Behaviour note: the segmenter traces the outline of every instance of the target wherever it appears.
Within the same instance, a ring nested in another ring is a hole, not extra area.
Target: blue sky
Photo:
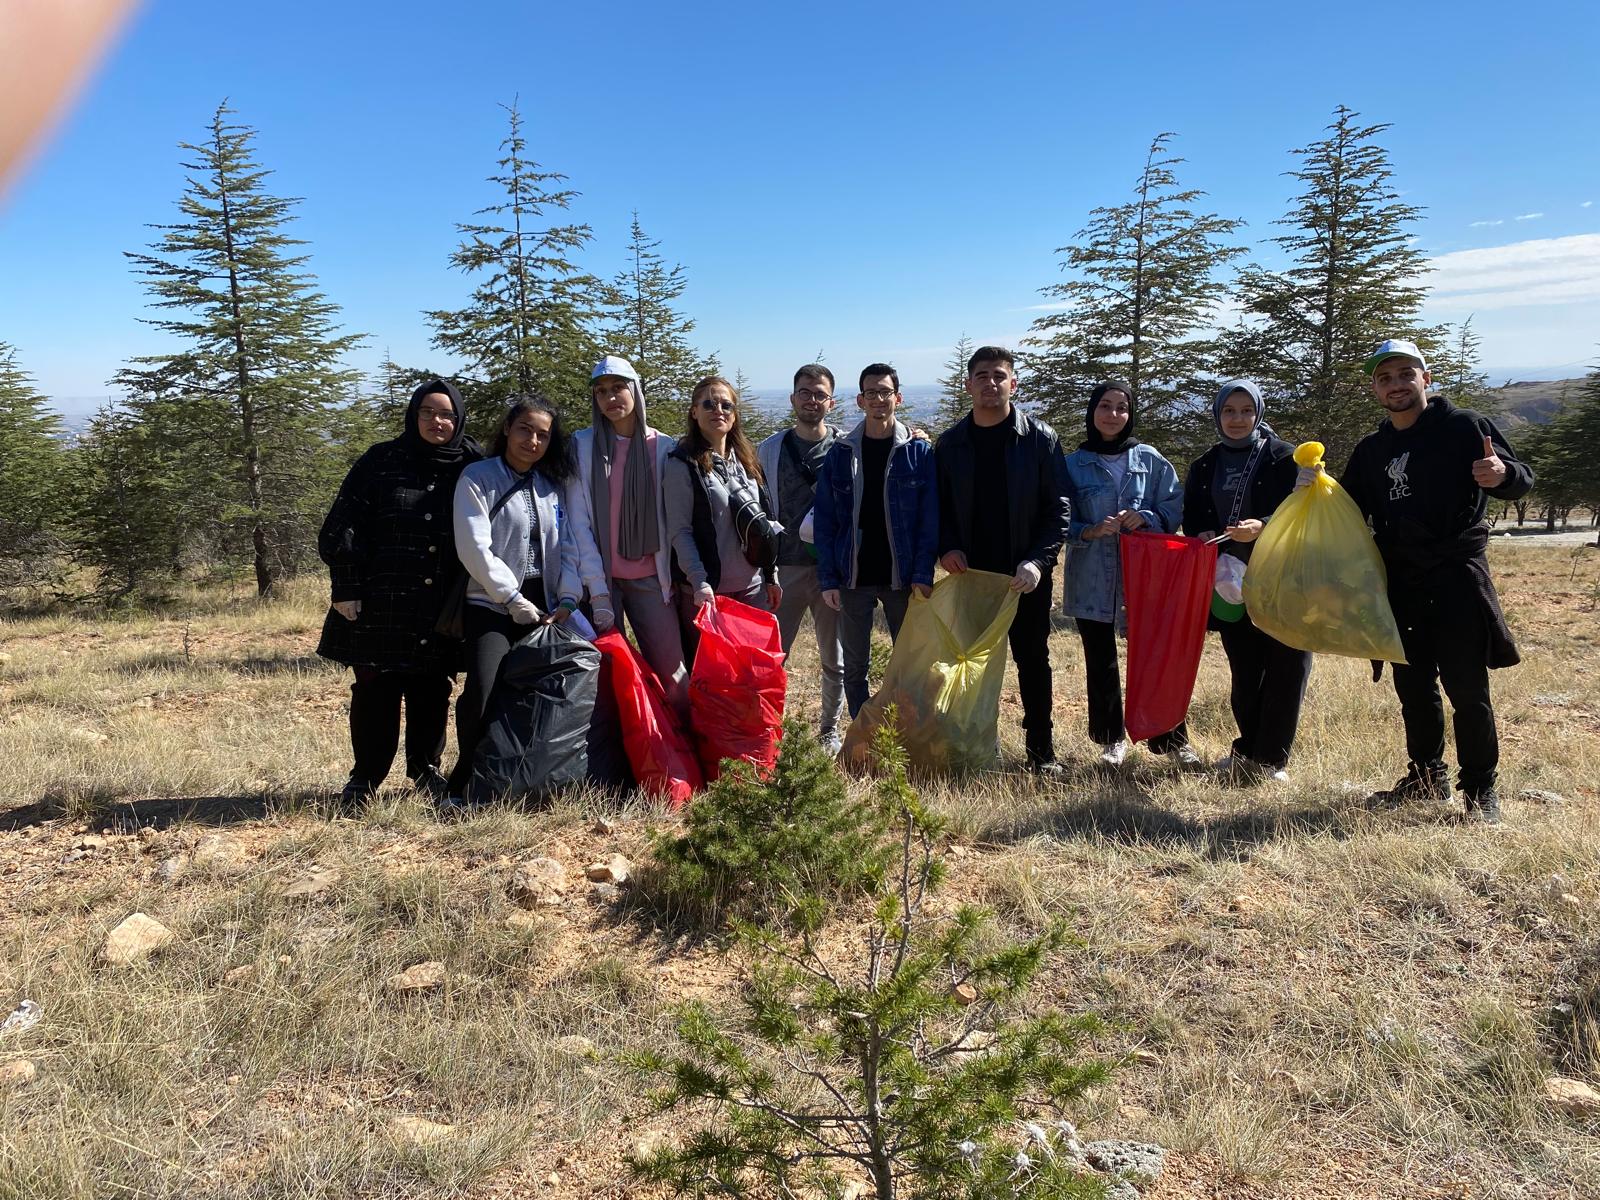
[[[1430,318],[1473,321],[1494,378],[1574,376],[1600,357],[1600,87],[1594,80],[1600,22],[1583,3],[1530,5],[1513,22],[1502,4],[915,4],[614,4],[216,3],[146,0],[50,141],[0,203],[0,332],[49,396],[100,396],[123,360],[161,344],[139,321],[144,299],[121,254],[151,241],[147,224],[172,219],[183,182],[177,142],[197,139],[223,97],[260,133],[255,147],[277,193],[305,197],[294,232],[310,241],[311,268],[351,329],[373,335],[353,364],[368,369],[387,351],[404,363],[449,365],[430,345],[421,309],[460,305],[471,283],[446,265],[458,222],[495,197],[487,182],[505,126],[499,104],[520,96],[532,155],[582,191],[573,213],[596,233],[586,265],[604,275],[617,269],[633,209],[669,259],[686,265],[698,341],[762,387],[778,387],[819,348],[841,373],[887,357],[911,384],[935,380],[955,339],[1018,341],[1057,271],[1055,255],[1096,205],[1124,200],[1154,133],[1174,130],[1184,183],[1206,189],[1210,209],[1248,221],[1240,236],[1263,262],[1292,188],[1290,149],[1316,139],[1340,102],[1381,123],[1406,201],[1425,207],[1417,245],[1437,263]]]

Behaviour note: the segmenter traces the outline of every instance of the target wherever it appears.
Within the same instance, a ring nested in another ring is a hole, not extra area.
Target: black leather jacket
[[[1059,440],[1050,426],[1030,416],[1013,404],[1010,422],[1016,438],[1007,449],[1005,485],[1008,489],[1010,556],[1016,566],[1033,561],[1044,574],[1054,568],[1067,535],[1069,517],[1065,459]],[[940,504],[939,555],[956,549],[968,554],[978,536],[993,536],[994,531],[972,529],[975,489],[979,487],[971,438],[972,418],[970,413],[937,439],[935,458]],[[983,481],[981,486],[994,487],[997,481]]]

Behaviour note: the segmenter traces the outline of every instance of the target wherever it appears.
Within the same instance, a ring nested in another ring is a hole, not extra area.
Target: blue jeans
[[[896,639],[907,610],[910,588],[896,589],[885,586],[842,588],[839,636],[843,655],[844,693],[850,716],[854,718],[869,697],[868,673],[871,659],[871,638],[876,607],[882,604],[892,640]]]

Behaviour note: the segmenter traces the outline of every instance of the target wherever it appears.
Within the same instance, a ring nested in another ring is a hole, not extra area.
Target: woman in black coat
[[[433,630],[439,609],[461,567],[453,544],[452,505],[456,480],[464,467],[482,456],[465,431],[465,408],[457,389],[436,378],[421,385],[410,399],[402,436],[369,448],[351,468],[319,533],[318,551],[331,570],[332,602],[316,652],[352,667],[350,726],[354,763],[340,802],[355,803],[370,797],[386,778],[398,747],[402,700],[406,710],[405,773],[419,789],[442,798],[445,783],[438,769],[444,746],[450,694],[462,644]]]
[[[1293,491],[1298,470],[1291,445],[1276,437],[1263,420],[1264,406],[1258,386],[1247,378],[1224,382],[1212,406],[1220,441],[1191,465],[1184,487],[1183,531],[1188,535],[1209,538],[1225,532],[1229,536],[1218,555],[1248,562],[1255,541],[1276,509]],[[1231,707],[1239,732],[1229,756],[1217,764],[1219,770],[1243,783],[1266,778],[1284,781],[1313,657],[1309,653],[1286,646],[1254,626],[1246,614],[1231,622],[1213,616],[1211,627],[1219,630],[1231,673]]]

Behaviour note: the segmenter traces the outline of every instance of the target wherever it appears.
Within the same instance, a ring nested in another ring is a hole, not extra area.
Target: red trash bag
[[[1120,553],[1127,621],[1128,656],[1125,713],[1127,736],[1136,742],[1169,732],[1184,720],[1194,689],[1203,647],[1215,572],[1216,548],[1199,539],[1172,534],[1141,531],[1121,534]]]
[[[704,784],[700,766],[653,672],[622,633],[615,629],[594,639],[594,644],[606,660],[620,720],[624,749],[638,785],[647,794],[663,801],[672,809],[680,808]]]
[[[690,723],[707,781],[718,779],[722,759],[741,759],[769,768],[776,760],[785,702],[786,682],[779,629],[775,615],[721,595],[700,609],[695,618],[700,637],[689,681]]]

